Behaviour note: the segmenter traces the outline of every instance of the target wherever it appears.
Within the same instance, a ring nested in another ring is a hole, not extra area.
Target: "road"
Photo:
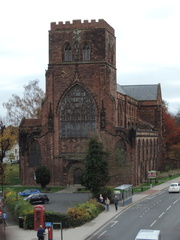
[[[162,240],[180,240],[180,220],[179,216],[180,208],[180,194],[176,193],[170,194],[165,190],[163,191],[149,197],[129,208],[117,217],[110,222],[107,226],[99,231],[96,235],[91,238],[93,240],[133,240],[137,234],[139,230],[143,228],[146,229],[160,229],[162,233]]]

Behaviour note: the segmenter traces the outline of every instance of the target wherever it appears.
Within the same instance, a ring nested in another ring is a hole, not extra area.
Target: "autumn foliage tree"
[[[16,127],[10,126],[6,127],[2,125],[2,123],[1,122],[0,137],[0,163],[2,163],[7,151],[11,149],[16,142],[17,140],[18,133],[18,129]]]
[[[40,88],[38,84],[38,80],[32,80],[34,81],[29,81],[29,85],[24,85],[24,93],[22,98],[15,94],[13,94],[11,98],[6,102],[2,105],[6,108],[7,112],[8,119],[11,124],[15,126],[18,126],[23,118],[38,118],[40,114],[42,101],[44,97],[44,93],[42,89]]]
[[[174,116],[172,116],[166,109],[164,112],[164,117],[165,135],[165,140],[167,156],[170,158],[174,158],[178,160],[180,160],[180,126],[178,125],[176,120]]]
[[[179,108],[176,115],[175,116],[176,123],[179,127],[180,125],[180,106]]]

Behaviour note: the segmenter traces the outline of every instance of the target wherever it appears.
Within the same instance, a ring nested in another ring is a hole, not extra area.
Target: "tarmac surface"
[[[107,213],[107,211],[102,212],[99,216],[92,220],[91,222],[87,223],[80,227],[68,229],[63,229],[63,231],[57,230],[53,230],[53,240],[88,240],[95,232],[100,230],[100,229],[119,215],[128,208],[142,200],[150,195],[156,194],[157,192],[165,189],[169,187],[170,183],[175,182],[180,182],[180,177],[178,177],[160,185],[155,186],[152,188],[139,194],[134,194],[132,198],[132,203],[129,204],[125,206],[119,206],[118,211],[115,211],[114,204],[110,205],[110,209]],[[20,229],[18,225],[13,225],[9,226],[5,226],[5,236],[4,240],[37,240],[37,231],[31,230],[25,230],[21,228]],[[48,240],[48,233],[45,237],[45,240]]]

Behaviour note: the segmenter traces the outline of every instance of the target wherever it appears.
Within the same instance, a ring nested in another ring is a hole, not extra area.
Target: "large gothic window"
[[[72,51],[71,46],[67,43],[64,50],[64,61],[72,61]]]
[[[83,61],[89,61],[90,59],[90,48],[86,43],[83,47],[82,52],[82,57]]]
[[[95,103],[93,99],[89,93],[82,87],[78,85],[76,85],[70,89],[65,96],[62,101],[60,109],[61,132],[61,137],[86,137],[90,134],[88,133],[95,131],[96,127],[96,110]]]
[[[37,141],[33,141],[30,145],[29,150],[29,165],[32,166],[36,165],[40,165],[41,156],[38,142]]]

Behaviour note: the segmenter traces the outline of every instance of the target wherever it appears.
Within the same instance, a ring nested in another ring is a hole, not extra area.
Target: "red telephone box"
[[[42,205],[37,205],[35,206],[34,207],[34,230],[36,231],[38,230],[40,225],[42,225],[43,228],[45,228],[45,207]]]

